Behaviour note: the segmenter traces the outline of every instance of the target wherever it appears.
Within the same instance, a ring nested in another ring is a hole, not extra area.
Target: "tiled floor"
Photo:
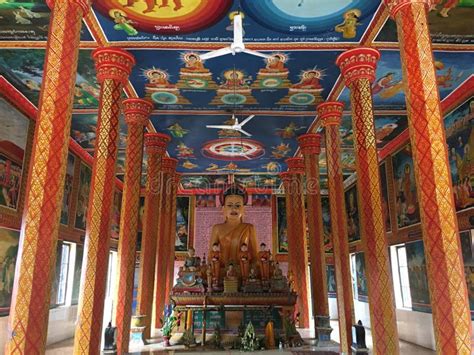
[[[171,350],[163,348],[161,343],[152,344],[139,349],[131,349],[131,354],[137,355],[140,354],[155,354],[159,353],[180,354],[188,353],[182,349],[173,349]],[[69,339],[62,342],[48,346],[46,352],[47,355],[65,355],[72,354],[73,343],[73,339]],[[400,344],[400,353],[403,355],[432,355],[436,353],[432,350],[401,341]],[[310,345],[307,345],[302,349],[292,349],[293,351],[287,349],[257,352],[255,353],[276,354],[290,353],[297,354],[307,354],[314,353],[315,348]],[[310,344],[311,340],[314,336],[314,331],[308,329],[304,329],[299,332],[305,340]],[[332,333],[332,338],[335,342],[339,340],[338,325],[337,321],[331,321],[331,325],[334,329]],[[240,351],[212,351],[210,352],[206,352],[206,354],[240,354]],[[367,345],[371,351],[372,349],[372,340],[370,330],[366,330],[366,339]],[[321,352],[319,347],[317,354],[335,354],[332,352]],[[200,353],[197,349],[193,353]]]

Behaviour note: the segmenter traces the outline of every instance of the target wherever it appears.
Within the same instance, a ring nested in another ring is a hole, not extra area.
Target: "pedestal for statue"
[[[318,343],[317,342],[318,346],[324,346],[325,344],[330,345],[332,346],[333,344],[330,340],[330,336],[333,329],[331,328],[330,323],[330,317],[328,316],[315,316],[315,325]]]

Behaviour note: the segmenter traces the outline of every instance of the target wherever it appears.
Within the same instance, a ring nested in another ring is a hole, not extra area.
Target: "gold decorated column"
[[[92,55],[95,62],[98,80],[101,84],[97,128],[97,137],[95,146],[91,185],[88,204],[86,228],[85,251],[83,277],[78,312],[78,319],[74,341],[74,354],[99,354],[102,335],[102,325],[109,256],[110,221],[114,193],[115,167],[116,163],[119,132],[119,116],[121,108],[121,97],[124,84],[128,81],[128,77],[135,61],[131,54],[121,49],[120,48],[97,48]]]
[[[427,11],[431,4],[428,0],[385,1],[397,25],[398,35],[405,88],[410,139],[413,152],[414,164],[421,220],[430,293],[437,352],[441,354],[471,354],[473,350],[471,346],[472,329],[468,297],[464,272],[448,157],[445,131],[438,90],[427,15]]]
[[[308,265],[308,260],[306,236],[306,229],[303,186],[304,162],[302,158],[290,158],[286,160],[289,171],[280,174],[284,184],[285,189],[288,237],[288,270],[294,274],[295,290],[298,295],[297,306],[297,310],[300,314],[300,327],[305,328],[309,328],[309,318],[308,295],[307,283]]]
[[[318,116],[325,128],[329,199],[331,222],[331,230],[335,269],[340,340],[341,352],[350,354],[352,341],[353,307],[352,278],[351,280],[347,223],[344,193],[343,174],[341,160],[341,140],[339,130],[344,104],[339,102],[326,102],[317,107]]]
[[[371,85],[375,77],[376,64],[380,56],[376,49],[361,47],[346,51],[337,58],[336,63],[340,68],[346,85],[350,90],[352,117],[352,125],[354,133],[354,142],[356,157],[357,185],[361,227],[361,236],[367,268],[368,291],[372,333],[375,353],[387,355],[399,353],[398,333],[396,319],[393,290],[389,260],[387,239],[385,233],[385,226],[382,209],[382,195],[375,132]]]
[[[62,197],[64,192],[65,173],[69,142],[74,88],[76,76],[81,26],[84,14],[89,10],[90,2],[86,0],[70,0],[56,1],[50,0],[48,4],[51,10],[43,78],[40,96],[38,113],[26,190],[26,196],[13,290],[5,354],[31,354],[44,353],[48,326],[51,284],[55,259]]]
[[[160,207],[162,193],[161,172],[162,158],[166,151],[166,147],[170,140],[169,136],[159,133],[149,133],[145,135],[145,148],[148,166],[143,221],[142,241],[141,244],[139,277],[136,314],[146,316],[145,321],[146,328],[144,334],[147,340],[150,336],[153,304],[153,298],[155,275],[155,263],[157,244],[157,240],[159,233],[160,218],[162,218],[162,211]]]
[[[173,286],[174,278],[175,254],[176,223],[177,215],[177,193],[182,174],[174,172],[172,179],[172,189],[171,196],[172,204],[171,208],[170,225],[169,241],[169,245],[168,268],[166,272],[167,278],[167,287],[165,293],[165,304],[169,304],[170,298],[169,296],[171,292]]]
[[[139,207],[143,155],[143,145],[144,129],[149,121],[149,117],[154,105],[149,101],[141,99],[128,99],[123,101],[123,109],[128,129],[126,149],[125,176],[123,192],[120,225],[118,252],[118,284],[115,307],[115,324],[117,328],[117,352],[120,354],[128,352],[129,344],[133,293],[136,246],[138,229]]]
[[[309,250],[311,286],[311,293],[312,309],[317,335],[319,341],[329,341],[331,332],[329,313],[327,285],[326,270],[326,262],[324,244],[324,237],[321,200],[319,166],[319,156],[321,149],[321,134],[305,134],[298,138],[299,145],[304,159],[306,178],[307,221],[309,233]]]
[[[162,162],[162,174],[163,192],[161,198],[161,213],[158,236],[157,234],[158,244],[155,257],[156,259],[155,284],[156,282],[155,309],[156,313],[155,324],[157,328],[161,327],[160,322],[160,318],[162,318],[166,297],[166,292],[168,287],[170,263],[171,243],[174,248],[174,235],[171,234],[176,221],[172,222],[173,205],[176,205],[176,197],[173,201],[174,177],[178,161],[176,159],[165,157]]]

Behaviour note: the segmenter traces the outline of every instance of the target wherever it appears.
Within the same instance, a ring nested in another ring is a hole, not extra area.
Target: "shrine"
[[[405,355],[469,355],[474,353],[474,33],[474,0],[272,0],[0,0],[0,348],[7,354],[99,354],[240,352]]]

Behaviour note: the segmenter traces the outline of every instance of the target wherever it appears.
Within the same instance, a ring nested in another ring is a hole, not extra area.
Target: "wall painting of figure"
[[[287,225],[286,204],[286,200],[284,196],[277,196],[277,245],[276,252],[279,254],[288,254],[288,242]]]
[[[176,225],[175,248],[175,252],[180,252],[182,253],[188,250],[189,235],[190,219],[190,208],[191,198],[188,196],[178,196],[176,203],[177,203],[176,210]]]
[[[86,220],[90,188],[91,180],[91,176],[92,172],[90,168],[84,164],[81,164],[80,174],[80,178],[78,192],[76,212],[75,221],[75,228],[85,230],[86,224]]]
[[[75,158],[72,154],[68,154],[68,157],[66,171],[64,187],[64,192],[62,202],[61,215],[60,219],[60,223],[67,226],[69,223],[69,213],[71,206],[72,196],[72,192],[74,176],[74,170]]]
[[[414,311],[427,312],[431,312],[429,286],[427,276],[427,272],[423,241],[418,241],[406,244],[406,252],[410,290],[412,304],[412,308]]]
[[[358,209],[357,188],[355,184],[354,186],[349,189],[345,193],[345,198],[347,218],[348,238],[349,242],[360,240],[360,226]]]
[[[4,315],[8,315],[12,296],[15,268],[18,251],[20,232],[15,230],[8,229],[0,227],[0,316]]]

